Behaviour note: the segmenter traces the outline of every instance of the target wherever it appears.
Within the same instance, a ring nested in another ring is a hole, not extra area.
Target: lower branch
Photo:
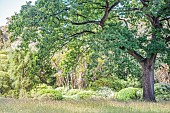
[[[139,61],[139,63],[143,61],[144,59],[144,57],[143,57],[138,53],[135,51],[130,50],[127,52],[137,60]]]

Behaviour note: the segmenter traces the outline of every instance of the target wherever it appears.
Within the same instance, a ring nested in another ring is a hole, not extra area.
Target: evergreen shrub
[[[117,93],[116,93],[115,97],[117,98],[115,99],[126,101],[133,100],[137,100],[142,98],[142,89],[138,88],[128,87],[130,88],[125,88],[121,90]]]

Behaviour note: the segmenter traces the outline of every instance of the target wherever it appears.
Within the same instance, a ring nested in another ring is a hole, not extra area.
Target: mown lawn
[[[33,100],[23,99],[21,100],[0,98],[0,113],[170,113],[170,102],[160,102],[156,103],[138,102],[121,102],[109,100],[108,101],[104,100],[91,100],[71,101],[65,101],[67,100],[59,101],[43,101]]]

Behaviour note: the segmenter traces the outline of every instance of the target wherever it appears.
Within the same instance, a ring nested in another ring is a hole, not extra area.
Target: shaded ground
[[[32,100],[24,99],[20,100],[12,99],[0,98],[0,113],[170,113],[170,102],[149,103],[143,102],[120,102],[108,100],[109,101],[103,100],[92,100],[72,101],[44,101]]]

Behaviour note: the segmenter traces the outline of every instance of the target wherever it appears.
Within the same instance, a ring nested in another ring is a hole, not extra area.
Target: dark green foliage
[[[132,100],[137,100],[142,98],[142,89],[138,88],[128,87],[130,88],[126,88],[121,90],[115,95],[116,99],[125,101]]]
[[[170,84],[162,83],[157,83],[156,82],[155,87],[154,91],[155,89],[156,100],[160,101],[163,100],[169,101],[170,99]]]

